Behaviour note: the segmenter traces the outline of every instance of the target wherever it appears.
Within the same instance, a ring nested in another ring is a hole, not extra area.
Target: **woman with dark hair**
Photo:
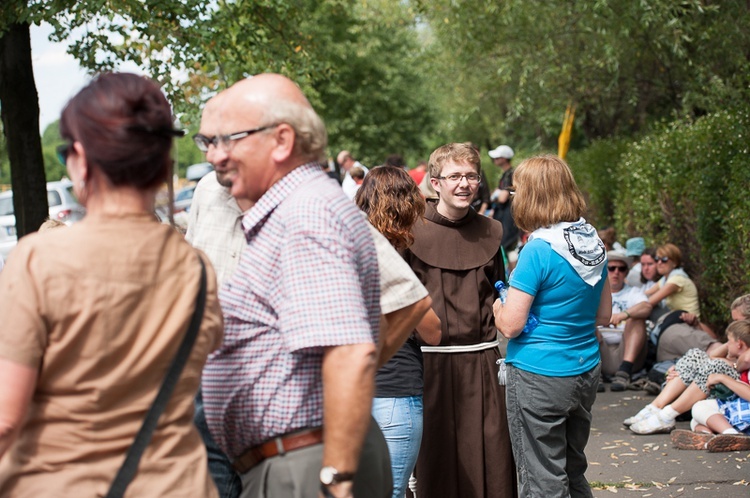
[[[654,286],[657,281],[659,280],[660,276],[657,270],[656,257],[656,248],[650,247],[644,250],[640,257],[641,268],[640,277],[640,282],[644,291],[649,289]]]
[[[512,216],[520,229],[531,233],[509,282],[510,286],[505,304],[498,299],[494,305],[496,326],[509,341],[507,351],[507,411],[513,451],[519,475],[519,497],[548,496],[593,497],[592,491],[585,477],[587,462],[584,452],[589,436],[592,418],[591,409],[596,398],[601,366],[595,327],[609,325],[612,308],[611,294],[606,272],[607,258],[604,245],[593,227],[582,218],[586,208],[585,201],[567,164],[557,156],[539,156],[525,160],[516,169],[513,180],[515,191]],[[530,311],[539,319],[534,329],[526,326]]]
[[[438,344],[440,340],[440,321],[430,308],[417,326],[417,338],[414,333],[376,374],[376,384],[372,413],[385,437],[390,454],[394,488],[392,498],[402,498],[416,461],[422,437],[423,393],[423,370],[420,343]],[[367,215],[369,221],[391,244],[396,250],[404,251],[415,241],[411,231],[414,224],[421,220],[425,210],[425,203],[416,184],[402,168],[383,166],[372,169],[365,178],[355,197],[355,202]],[[388,289],[384,289],[382,298],[389,299]],[[406,272],[408,267],[404,261]]]
[[[216,294],[215,275],[205,255],[191,248],[175,230],[158,222],[153,213],[157,189],[168,178],[172,137],[181,133],[172,128],[171,108],[158,86],[151,80],[133,74],[104,74],[95,78],[66,105],[60,121],[61,135],[66,142],[59,150],[78,197],[88,212],[83,221],[67,229],[34,234],[21,239],[0,279],[0,313],[4,321],[0,334],[0,376],[5,383],[0,393],[0,455],[7,452],[0,465],[0,496],[105,496],[151,405],[192,319],[201,282],[201,260],[207,271],[206,303],[197,337],[128,490],[128,496],[155,497],[171,496],[188,497],[218,496],[207,471],[205,448],[193,424],[193,402],[207,355],[221,344],[222,316]]]

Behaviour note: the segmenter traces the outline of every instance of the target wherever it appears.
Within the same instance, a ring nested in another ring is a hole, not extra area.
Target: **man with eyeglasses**
[[[206,156],[206,160],[214,166],[214,171],[207,174],[197,184],[189,213],[188,226],[185,238],[190,244],[206,253],[215,270],[219,286],[225,283],[234,272],[246,243],[242,225],[243,213],[254,205],[251,201],[244,199],[235,199],[230,193],[231,182],[228,178],[228,156],[224,147],[219,147],[218,132],[221,126],[220,105],[224,94],[220,93],[208,101],[203,110],[199,133],[192,138],[195,144]],[[206,422],[201,391],[196,398],[194,420],[207,448],[209,470],[216,484],[221,498],[235,498],[240,496],[242,485],[238,475],[234,471],[228,458],[221,450],[210,435]]]
[[[630,383],[632,374],[643,367],[646,356],[646,321],[652,309],[647,297],[640,288],[630,286],[625,283],[632,259],[623,252],[613,250],[607,253],[608,263],[608,277],[612,295],[612,315],[610,321],[610,328],[598,330],[597,335],[600,342],[600,352],[602,356],[602,372],[607,375],[614,375],[610,387],[611,391],[624,391]],[[604,391],[604,384],[600,382],[599,391]],[[612,344],[608,344],[608,340],[612,340]]]
[[[246,245],[237,268],[220,292],[225,328],[224,344],[210,356],[203,373],[203,395],[206,417],[211,434],[231,460],[243,483],[242,497],[308,496],[385,498],[390,495],[390,468],[385,440],[370,415],[374,384],[380,311],[380,283],[376,251],[365,217],[321,168],[327,140],[324,124],[295,83],[284,76],[264,73],[239,82],[224,93],[220,106],[221,130],[210,143],[226,156],[226,176],[232,196],[255,203],[241,220]]]
[[[499,222],[479,214],[470,207],[481,182],[479,152],[469,143],[452,143],[437,148],[428,159],[430,182],[439,196],[438,201],[428,200],[424,223],[417,223],[413,229],[415,242],[405,253],[405,258],[430,293],[433,309],[441,320],[442,338],[438,346],[422,346],[424,371],[423,417],[423,437],[416,467],[417,497],[461,497],[480,498],[516,496],[516,471],[512,454],[505,405],[505,387],[498,384],[496,362],[500,357],[492,303],[498,297],[493,285],[499,280],[506,280],[501,247],[503,228]]]
[[[219,108],[223,94],[219,94],[208,101],[204,107],[199,132],[192,138],[195,144],[215,170],[207,174],[199,181],[194,192],[188,222],[186,240],[206,253],[215,268],[219,285],[230,277],[236,267],[245,244],[245,239],[241,224],[243,213],[253,206],[253,202],[246,199],[235,199],[230,192],[231,182],[228,169],[226,147],[220,147],[217,133],[221,125]]]

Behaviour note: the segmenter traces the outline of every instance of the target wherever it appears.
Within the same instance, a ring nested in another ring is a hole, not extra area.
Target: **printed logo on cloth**
[[[600,239],[596,236],[596,231],[591,225],[585,224],[575,224],[563,229],[563,236],[567,244],[568,249],[572,257],[585,266],[590,267],[596,266],[602,263],[607,255],[603,244]]]

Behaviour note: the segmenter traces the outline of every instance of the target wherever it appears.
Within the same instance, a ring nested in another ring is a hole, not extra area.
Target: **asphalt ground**
[[[635,414],[655,397],[643,391],[610,392],[610,384],[606,384],[606,392],[598,393],[594,407],[591,435],[585,451],[589,465],[586,476],[593,488],[595,498],[651,497],[658,498],[750,498],[750,452],[709,453],[705,451],[680,450],[673,447],[669,434],[646,435],[636,435],[621,423],[624,419]],[[499,335],[500,348],[504,357],[508,341]],[[677,422],[676,429],[689,429],[689,422]]]
[[[710,453],[706,451],[692,451],[676,449],[672,445],[669,434],[636,435],[622,424],[622,420],[635,414],[654,398],[643,391],[611,392],[607,383],[607,391],[598,395],[593,410],[592,432],[586,450],[589,466],[586,476],[594,489],[594,497],[619,497],[628,496],[651,497],[750,498],[750,451],[742,452]],[[689,422],[677,422],[677,429],[689,429]]]

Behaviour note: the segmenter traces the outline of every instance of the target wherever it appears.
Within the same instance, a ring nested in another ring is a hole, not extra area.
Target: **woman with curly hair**
[[[440,339],[440,322],[435,313],[430,309],[418,325],[416,334],[412,334],[390,360],[378,370],[372,412],[386,439],[390,455],[394,487],[392,497],[404,497],[409,477],[414,467],[422,438],[423,392],[423,370],[420,343],[437,344]],[[412,228],[424,215],[425,203],[416,184],[408,174],[400,168],[384,166],[373,169],[368,173],[356,195],[355,202],[366,214],[371,224],[399,251],[407,249],[413,242]],[[388,289],[384,289],[382,298],[388,299]]]

